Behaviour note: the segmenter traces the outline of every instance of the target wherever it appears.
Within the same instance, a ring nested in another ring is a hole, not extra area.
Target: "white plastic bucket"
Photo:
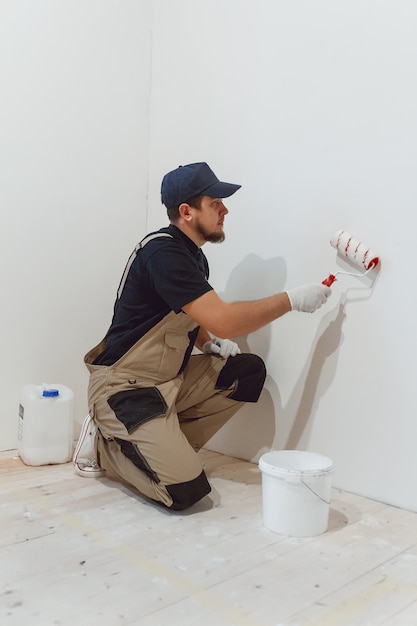
[[[66,463],[71,460],[73,448],[73,391],[62,384],[45,385],[36,385],[32,384],[24,386],[21,390],[18,423],[18,454],[26,465],[40,465]]]
[[[333,462],[329,457],[311,452],[286,450],[268,452],[259,459],[259,467],[262,472],[263,520],[266,528],[276,533],[289,536],[300,537],[314,536],[324,533],[328,527],[332,475],[334,470]]]

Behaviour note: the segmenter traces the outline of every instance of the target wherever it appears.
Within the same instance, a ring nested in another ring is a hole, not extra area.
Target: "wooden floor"
[[[71,464],[37,467],[25,467],[13,453],[0,454],[0,625],[5,626],[117,626],[121,625],[162,626],[166,624],[182,626],[417,626],[417,515],[333,489],[329,529],[324,535],[304,539],[283,537],[264,529],[262,519],[261,475],[256,465],[207,451],[202,454],[213,489],[212,496],[186,512],[169,513],[143,500],[130,491],[105,479],[85,479],[74,474]]]

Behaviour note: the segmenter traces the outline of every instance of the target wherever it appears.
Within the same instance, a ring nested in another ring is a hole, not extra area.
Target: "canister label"
[[[19,404],[19,410],[18,429],[18,440],[21,441],[23,437],[23,426],[24,412],[24,408],[22,404]]]

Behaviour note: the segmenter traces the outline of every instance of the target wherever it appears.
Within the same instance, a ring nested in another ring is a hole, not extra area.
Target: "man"
[[[104,340],[86,355],[85,362],[90,372],[89,409],[74,456],[74,465],[81,475],[103,475],[135,487],[141,494],[174,510],[186,509],[209,493],[210,487],[197,452],[245,402],[256,402],[262,390],[266,374],[264,363],[257,355],[241,354],[237,344],[226,338],[249,334],[292,310],[313,312],[325,302],[331,290],[323,285],[307,285],[259,300],[228,303],[223,301],[208,282],[208,264],[201,248],[207,242],[224,241],[223,223],[228,210],[222,201],[236,192],[241,185],[221,182],[206,163],[194,163],[174,169],[163,177],[160,197],[167,209],[170,225],[144,238],[131,254],[119,286],[111,326]],[[200,349],[200,354],[192,354],[194,346]]]

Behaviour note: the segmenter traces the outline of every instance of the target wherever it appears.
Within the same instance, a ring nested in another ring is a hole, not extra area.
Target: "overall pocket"
[[[186,332],[179,332],[169,328],[165,334],[164,348],[160,364],[160,368],[158,374],[160,380],[170,380],[176,377],[181,370],[185,355],[190,344],[190,340]]]

